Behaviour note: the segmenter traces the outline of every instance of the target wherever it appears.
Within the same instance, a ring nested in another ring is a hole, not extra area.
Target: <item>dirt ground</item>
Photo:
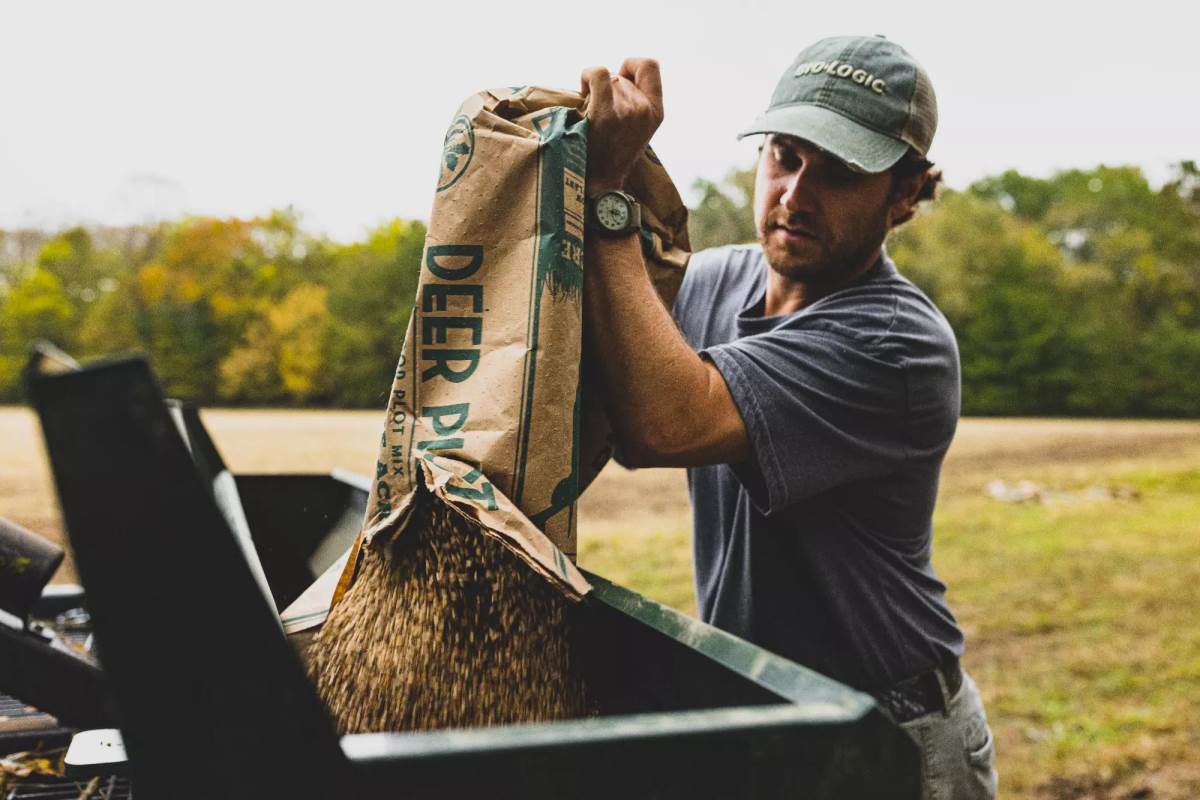
[[[979,492],[990,479],[1017,480],[1032,474],[1047,475],[1069,482],[1073,475],[1086,476],[1097,463],[1116,470],[1194,463],[1200,458],[1200,423],[1165,421],[1017,419],[965,419],[961,424],[943,471],[942,497]],[[323,472],[338,468],[368,475],[373,467],[382,414],[370,411],[216,410],[203,411],[203,418],[233,472]],[[672,530],[689,526],[690,514],[683,471],[660,469],[628,471],[611,463],[581,500],[581,543],[592,533],[636,530],[647,527]],[[0,407],[0,515],[58,542],[62,534],[48,465],[34,415],[24,408]],[[55,581],[74,581],[73,566],[66,562]]]

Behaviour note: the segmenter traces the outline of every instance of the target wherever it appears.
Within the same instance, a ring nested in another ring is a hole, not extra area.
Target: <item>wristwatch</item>
[[[641,226],[640,205],[636,199],[624,191],[612,190],[588,199],[586,213],[587,228],[605,237],[620,237],[639,231]]]

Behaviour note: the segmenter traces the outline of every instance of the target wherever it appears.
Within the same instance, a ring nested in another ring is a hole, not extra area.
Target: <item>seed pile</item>
[[[585,684],[572,658],[566,605],[569,601],[498,542],[433,497],[421,497],[408,528],[392,543],[378,540],[365,550],[356,580],[332,612],[307,652],[314,680],[341,733],[419,730],[578,718],[589,713]]]

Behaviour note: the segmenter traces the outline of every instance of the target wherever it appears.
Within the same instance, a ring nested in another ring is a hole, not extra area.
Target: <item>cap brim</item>
[[[779,133],[802,138],[833,154],[842,160],[868,173],[883,172],[895,164],[909,148],[908,144],[865,127],[838,113],[820,106],[805,104],[797,104],[768,110],[738,135],[738,139],[755,134]]]

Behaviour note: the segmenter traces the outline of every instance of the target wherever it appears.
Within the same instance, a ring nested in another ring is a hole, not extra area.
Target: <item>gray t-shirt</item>
[[[886,254],[856,284],[829,295],[792,314],[763,317],[768,265],[759,246],[733,246],[699,252],[692,258],[673,311],[687,342],[719,368],[745,423],[753,456],[745,463],[688,469],[694,517],[694,550],[698,605],[702,619],[862,690],[881,689],[962,653],[963,637],[930,563],[933,512],[941,463],[955,431],[960,407],[959,359],[953,331],[929,298],[899,273]]]

